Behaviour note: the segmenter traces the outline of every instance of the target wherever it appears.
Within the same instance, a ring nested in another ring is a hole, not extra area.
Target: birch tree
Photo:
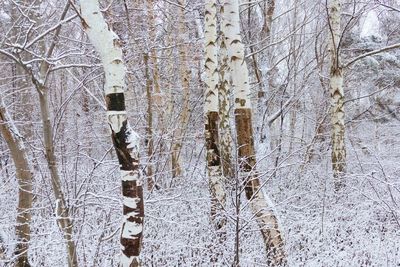
[[[228,56],[227,48],[225,40],[225,34],[223,29],[223,25],[221,25],[219,33],[219,38],[217,38],[218,44],[218,67],[219,81],[218,85],[219,123],[220,144],[221,156],[223,175],[228,178],[233,177],[232,154],[232,150],[233,142],[231,133],[230,120],[230,98],[229,98],[231,90],[230,85],[230,71],[228,61],[229,61]],[[223,6],[221,4],[219,12],[223,15]]]
[[[108,26],[103,17],[97,0],[86,0],[81,2],[81,12],[84,19],[83,26],[91,42],[100,56],[100,59],[103,64],[105,76],[105,83],[104,87],[107,109],[107,117],[111,132],[111,136],[117,155],[119,163],[122,185],[123,209],[123,220],[121,228],[121,250],[120,267],[129,267],[140,266],[139,255],[140,255],[143,230],[144,207],[143,200],[143,189],[142,180],[139,171],[139,135],[130,127],[127,117],[124,94],[126,87],[125,75],[126,73],[120,41],[118,37]]]
[[[150,45],[149,52],[144,57],[146,67],[145,74],[147,82],[146,85],[146,91],[148,102],[147,110],[148,110],[147,118],[148,122],[147,140],[148,147],[147,188],[152,191],[156,181],[157,165],[154,158],[157,148],[157,144],[155,145],[154,138],[155,130],[153,125],[155,121],[154,116],[158,116],[158,125],[162,133],[165,126],[164,123],[164,118],[163,107],[164,103],[163,94],[160,87],[159,68],[157,58],[157,51],[155,46],[156,40],[156,16],[154,10],[156,6],[153,0],[146,0],[148,28],[148,37]],[[160,142],[158,145],[160,154],[163,152],[164,144]],[[153,169],[156,169],[155,173]]]
[[[179,70],[179,75],[181,84],[183,99],[182,110],[180,118],[180,127],[177,128],[174,135],[176,140],[172,147],[172,173],[174,178],[181,175],[182,171],[180,155],[182,150],[182,146],[184,135],[185,134],[189,119],[190,78],[190,74],[189,67],[187,61],[187,57],[185,41],[183,37],[186,33],[185,32],[185,17],[184,8],[186,4],[186,0],[179,0],[178,15],[178,19],[179,25],[178,29],[179,37],[179,63],[180,61]]]
[[[285,263],[284,240],[278,225],[278,221],[272,209],[272,203],[268,203],[269,199],[263,190],[261,182],[255,172],[256,162],[252,123],[252,107],[250,99],[250,92],[248,71],[244,56],[244,47],[240,33],[240,27],[239,4],[238,0],[226,0],[224,3],[224,9],[222,27],[225,35],[228,52],[229,62],[231,73],[232,86],[234,91],[234,107],[236,131],[236,140],[238,148],[238,153],[240,174],[245,180],[245,194],[250,203],[250,205],[262,234],[266,251],[267,266],[277,266]]]
[[[15,230],[17,238],[17,243],[14,254],[15,254],[17,258],[15,264],[16,267],[30,267],[28,256],[31,233],[30,221],[31,221],[32,196],[32,180],[33,174],[30,167],[24,143],[22,141],[18,130],[13,123],[5,107],[3,100],[0,95],[0,132],[7,144],[16,169],[16,173],[18,185],[18,202],[16,224]]]
[[[328,5],[329,27],[331,35],[330,48],[330,55],[331,59],[330,64],[330,77],[329,84],[331,100],[331,116],[332,132],[331,136],[332,140],[332,153],[331,151],[333,173],[334,177],[335,189],[338,190],[344,185],[343,177],[342,177],[346,170],[346,158],[345,135],[345,121],[344,100],[343,77],[343,69],[341,65],[340,52],[341,28],[340,24],[341,20],[340,18],[341,14],[341,4],[340,0],[330,0]]]
[[[216,0],[208,0],[205,5],[205,66],[206,76],[205,83],[206,85],[204,110],[205,114],[205,139],[207,151],[206,154],[207,167],[211,193],[211,216],[215,219],[222,210],[221,207],[225,206],[226,196],[222,172],[218,127],[219,110],[218,93],[218,83],[219,79],[218,70],[218,60],[217,27],[217,22],[216,18],[217,10]],[[217,229],[221,229],[225,225],[225,220],[218,220],[216,224]]]

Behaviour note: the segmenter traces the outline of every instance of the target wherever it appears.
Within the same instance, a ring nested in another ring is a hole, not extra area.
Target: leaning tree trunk
[[[331,104],[332,142],[332,166],[334,178],[335,190],[339,190],[344,185],[343,176],[346,170],[346,160],[345,135],[345,121],[344,100],[343,77],[343,71],[340,60],[340,40],[341,36],[340,17],[341,13],[340,0],[330,0],[328,8],[330,32],[331,32],[331,43],[330,52],[331,56],[330,69],[330,78],[329,82],[331,99]]]
[[[0,96],[0,132],[4,139],[11,153],[11,155],[15,165],[18,185],[18,202],[16,224],[16,229],[17,242],[15,250],[16,260],[15,267],[30,267],[28,256],[30,236],[30,228],[31,214],[30,210],[32,207],[32,178],[33,174],[29,165],[24,145],[20,138],[18,131],[14,125],[4,106],[3,101]]]
[[[143,189],[142,182],[139,171],[139,136],[130,126],[127,119],[127,113],[125,107],[124,91],[126,87],[125,72],[122,50],[118,36],[112,31],[103,18],[99,5],[98,0],[85,0],[81,2],[81,12],[84,20],[83,25],[103,64],[105,75],[105,83],[104,87],[107,107],[107,116],[109,125],[111,129],[111,136],[117,155],[119,161],[122,184],[123,204],[123,222],[121,228],[121,246],[122,252],[120,262],[120,267],[127,267],[140,266],[139,257],[141,249],[144,213],[143,194]]]
[[[205,128],[206,158],[210,189],[211,193],[211,216],[218,231],[222,229],[226,222],[222,215],[222,209],[225,205],[226,197],[224,182],[224,178],[222,174],[218,126],[219,109],[218,96],[218,83],[219,79],[218,70],[218,60],[217,51],[218,53],[217,40],[216,17],[217,9],[215,0],[208,0],[205,5],[205,69],[206,77],[205,82],[206,86],[204,110],[205,114]]]
[[[234,90],[234,107],[240,173],[246,179],[245,188],[245,193],[252,209],[262,234],[266,251],[267,266],[278,266],[286,262],[283,237],[279,229],[278,221],[272,209],[272,204],[263,191],[260,181],[255,172],[256,161],[252,125],[252,108],[250,100],[250,92],[248,71],[244,56],[244,46],[241,39],[240,32],[240,28],[239,5],[238,0],[226,0],[224,3],[223,24],[222,26],[226,37],[232,81],[232,86]]]

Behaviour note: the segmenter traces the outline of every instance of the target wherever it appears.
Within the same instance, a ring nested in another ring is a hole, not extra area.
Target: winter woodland
[[[90,267],[183,266],[344,266],[400,266],[400,0],[307,0],[303,1],[287,0],[0,0],[0,266],[15,267],[46,266]]]

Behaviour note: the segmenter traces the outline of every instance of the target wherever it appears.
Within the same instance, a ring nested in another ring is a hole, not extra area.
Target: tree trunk
[[[149,74],[148,54],[145,54],[144,57],[145,68],[146,86],[147,109],[147,134],[146,138],[147,148],[147,154],[148,156],[146,172],[147,176],[147,188],[150,192],[153,188],[154,184],[154,180],[153,165],[152,161],[154,151],[153,132],[153,99],[151,87],[152,87],[152,81]]]
[[[154,8],[155,8],[153,0],[147,0],[148,19],[149,29],[149,36],[150,40],[153,44],[150,50],[150,61],[152,69],[152,77],[154,90],[154,94],[153,99],[154,99],[154,103],[157,107],[161,109],[163,105],[162,91],[161,90],[159,80],[159,70],[157,60],[157,56],[156,49],[154,46],[156,39],[155,19]],[[163,116],[163,112],[160,112],[159,116],[162,122]]]
[[[329,23],[331,34],[331,47],[330,52],[331,56],[330,69],[330,78],[329,82],[331,98],[331,102],[332,110],[331,108],[332,138],[332,166],[334,178],[335,189],[336,191],[344,186],[343,175],[346,170],[346,161],[345,134],[345,124],[344,99],[343,76],[343,71],[340,60],[340,47],[341,29],[340,24],[341,8],[340,0],[330,0],[328,8],[329,16]]]
[[[206,86],[204,111],[205,113],[205,127],[206,157],[207,166],[211,195],[211,216],[214,221],[217,230],[222,229],[226,223],[226,219],[222,215],[223,207],[225,206],[226,198],[224,179],[222,172],[218,127],[219,108],[218,99],[218,83],[219,79],[218,72],[218,60],[217,51],[218,53],[217,40],[216,17],[217,9],[215,0],[208,0],[205,5],[205,67],[206,77],[205,82]]]
[[[62,191],[61,180],[59,175],[53,140],[53,132],[50,120],[48,97],[48,88],[41,84],[36,79],[34,82],[39,94],[39,99],[43,129],[44,141],[47,164],[50,172],[52,188],[56,199],[56,212],[58,226],[62,230],[67,247],[68,259],[68,266],[73,267],[79,266],[78,265],[75,244],[73,238],[73,222],[72,222],[64,195]]]
[[[160,83],[159,68],[157,54],[156,44],[157,40],[156,35],[157,32],[156,27],[156,18],[154,10],[156,9],[156,4],[155,6],[154,0],[147,0],[147,9],[149,30],[149,37],[151,45],[149,55],[149,61],[148,61],[150,70],[149,77],[151,77],[152,85],[151,97],[153,106],[153,120],[153,124],[157,123],[155,128],[159,129],[159,132],[161,136],[166,133],[165,117],[166,119],[165,108],[165,95],[161,88]],[[159,170],[160,163],[159,165],[160,158],[154,158],[155,155],[163,155],[166,144],[164,138],[161,137],[156,143],[156,146],[152,148],[154,154],[152,158],[153,162],[154,172],[152,179],[153,184],[157,183],[158,179],[157,175],[160,171]],[[155,115],[158,119],[154,119]],[[154,139],[154,133],[153,136]]]
[[[182,111],[180,119],[180,127],[177,128],[174,135],[176,140],[172,148],[172,173],[174,178],[182,174],[180,155],[182,150],[182,145],[185,133],[187,128],[189,116],[189,100],[190,94],[189,90],[190,86],[190,73],[189,68],[187,62],[187,56],[186,51],[187,47],[184,43],[186,39],[182,37],[185,33],[185,18],[184,9],[178,6],[178,15],[179,27],[178,31],[179,35],[179,63],[179,74],[181,82],[182,93],[183,97],[183,104]],[[186,5],[185,0],[179,0],[179,5],[183,7]]]
[[[219,124],[220,136],[220,144],[222,167],[224,177],[231,179],[234,175],[234,169],[232,165],[232,148],[233,144],[231,132],[230,121],[230,113],[229,115],[230,107],[230,102],[229,98],[230,92],[230,77],[229,73],[230,71],[229,67],[227,49],[225,41],[225,37],[224,28],[222,24],[221,27],[220,34],[218,39],[219,43],[219,54],[218,58],[219,66],[219,82],[218,86],[219,112],[220,120]],[[223,5],[221,5],[220,13],[223,14]]]
[[[31,69],[27,68],[28,72],[30,72],[32,81],[39,95],[40,113],[42,122],[45,151],[47,163],[50,173],[52,189],[56,199],[56,205],[55,209],[57,223],[60,229],[63,233],[67,248],[67,258],[69,267],[77,267],[78,263],[75,243],[73,237],[73,222],[70,216],[70,212],[68,208],[66,200],[62,190],[61,179],[58,168],[53,139],[53,126],[51,125],[49,107],[48,95],[49,89],[46,85],[46,81],[48,76],[49,62],[43,59],[40,64],[38,75],[38,79]],[[46,59],[51,57],[57,42],[57,38],[60,32],[61,28],[59,25],[54,34],[53,39],[47,50],[44,44],[40,47]],[[60,18],[60,21],[64,19],[70,7],[69,1],[65,6]]]
[[[17,238],[17,242],[15,250],[15,254],[17,257],[15,265],[17,267],[30,267],[28,256],[30,236],[30,228],[31,214],[30,210],[32,207],[32,182],[33,174],[29,165],[24,145],[20,138],[19,133],[12,121],[6,110],[2,99],[0,97],[0,132],[6,142],[15,165],[18,185],[18,204],[17,211],[16,228],[15,230]]]
[[[250,100],[250,92],[248,71],[244,56],[244,46],[241,40],[240,29],[239,5],[238,0],[227,0],[224,2],[223,25],[225,31],[232,81],[232,85],[234,89],[234,107],[240,173],[246,179],[245,188],[245,193],[252,209],[262,234],[266,251],[267,266],[278,266],[286,262],[283,238],[278,226],[278,220],[274,214],[272,204],[262,189],[260,181],[255,172],[256,162],[252,124],[252,108]]]
[[[121,248],[122,252],[120,262],[120,267],[129,267],[140,266],[139,257],[142,245],[144,210],[142,181],[139,171],[139,136],[130,126],[127,119],[127,113],[125,107],[125,103],[124,92],[126,87],[125,80],[125,67],[122,56],[122,50],[118,36],[108,27],[103,17],[97,0],[86,0],[81,2],[81,7],[82,17],[84,18],[83,25],[103,64],[105,75],[105,84],[104,88],[106,97],[108,123],[111,129],[111,136],[118,158],[120,168],[122,184],[123,206],[123,222],[121,228]]]

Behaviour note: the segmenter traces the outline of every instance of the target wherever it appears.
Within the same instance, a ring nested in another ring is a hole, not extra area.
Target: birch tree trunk
[[[234,91],[234,106],[237,140],[240,174],[247,180],[245,184],[245,193],[261,231],[266,249],[267,266],[277,266],[285,263],[284,241],[278,225],[278,221],[273,211],[272,204],[262,189],[260,181],[255,172],[256,162],[252,124],[252,106],[250,100],[250,92],[248,71],[244,56],[244,46],[241,39],[240,32],[240,28],[239,5],[238,0],[227,0],[224,2],[223,25],[225,33],[231,72],[232,84]]]
[[[218,94],[220,123],[219,121],[220,139],[220,144],[222,167],[224,177],[228,178],[232,178],[234,174],[234,169],[232,165],[232,148],[233,144],[231,132],[229,110],[230,112],[230,102],[229,98],[230,92],[230,71],[228,61],[229,61],[227,51],[225,40],[225,30],[223,22],[220,26],[220,34],[218,39],[219,43],[219,52],[218,59],[219,69],[218,71],[219,75]],[[222,14],[224,13],[223,9],[223,5],[221,5],[220,12]]]
[[[174,178],[182,174],[180,155],[182,149],[182,144],[186,130],[188,122],[189,116],[189,99],[190,95],[189,91],[190,85],[189,78],[190,80],[189,69],[187,62],[187,56],[186,52],[187,46],[184,44],[185,40],[183,36],[185,33],[185,19],[184,8],[178,7],[179,11],[178,12],[179,30],[178,28],[179,36],[179,59],[180,57],[179,74],[181,82],[183,100],[183,104],[182,111],[180,119],[180,127],[177,128],[174,135],[176,140],[172,147],[172,173]],[[184,7],[186,4],[186,0],[179,0],[178,2],[180,6]]]
[[[222,172],[218,127],[219,108],[218,97],[218,83],[219,79],[218,70],[218,60],[217,51],[218,53],[217,40],[216,17],[217,9],[215,0],[207,0],[205,6],[205,68],[206,76],[205,83],[206,85],[204,110],[205,114],[205,127],[206,157],[207,166],[211,195],[211,216],[213,219],[218,230],[224,227],[226,220],[221,216],[222,208],[220,208],[225,206],[226,198],[224,179]]]
[[[260,88],[257,95],[257,121],[256,126],[259,130],[259,137],[260,143],[257,151],[263,156],[267,154],[271,151],[272,141],[271,139],[273,130],[277,128],[277,126],[269,122],[266,115],[268,110],[268,101],[266,101],[268,95],[273,95],[274,87],[274,81],[273,62],[271,55],[272,54],[270,49],[257,54],[259,60],[264,60],[270,70],[264,75],[259,69],[255,68],[255,73],[259,75],[259,80],[261,81]],[[272,42],[271,33],[273,18],[275,10],[275,0],[266,0],[263,5],[263,27],[260,34],[261,46],[268,46]],[[280,107],[272,100],[269,105],[272,105],[272,112]],[[255,47],[251,46],[250,49],[250,53],[253,53]],[[256,55],[252,54],[253,62],[256,60]]]
[[[153,117],[153,125],[154,123],[162,136],[166,132],[165,117],[165,95],[161,88],[160,83],[159,66],[158,62],[156,44],[157,40],[156,15],[154,11],[157,7],[153,0],[147,0],[147,8],[149,31],[149,41],[151,45],[150,49],[148,62],[150,70],[151,70],[148,75],[151,81],[152,87],[152,91],[150,92],[150,96],[153,107],[152,108],[154,116]],[[152,156],[149,155],[149,162],[154,168],[153,174],[154,174],[148,184],[152,187],[156,184],[158,179],[157,175],[159,172],[159,162],[160,158],[156,158],[155,155],[163,155],[165,147],[165,140],[161,137],[156,143],[153,134],[152,141]],[[150,154],[150,142],[148,145],[148,151]],[[158,120],[154,119],[156,116]]]
[[[156,18],[154,12],[155,6],[153,0],[147,0],[148,19],[149,27],[149,35],[150,41],[153,45],[150,50],[150,59],[152,70],[153,85],[154,93],[153,97],[154,103],[160,110],[163,105],[162,92],[160,87],[159,76],[159,69],[157,60],[157,56],[156,49],[154,45],[156,41],[156,31],[155,22]],[[159,116],[162,123],[163,120],[163,112],[159,112]]]
[[[340,60],[340,51],[341,25],[340,27],[341,5],[340,0],[330,0],[328,8],[329,19],[329,23],[331,34],[331,42],[330,53],[331,57],[330,68],[330,77],[329,84],[330,88],[331,102],[332,144],[332,166],[334,178],[335,189],[336,191],[344,186],[343,175],[346,170],[346,160],[345,135],[345,121],[344,100],[343,77],[343,71]]]
[[[140,255],[143,230],[144,209],[143,198],[143,189],[142,182],[139,171],[139,136],[130,126],[127,119],[127,113],[125,107],[125,103],[124,92],[126,87],[125,80],[125,67],[122,55],[122,50],[118,36],[109,28],[103,17],[97,0],[85,0],[81,2],[81,12],[84,19],[83,25],[88,35],[91,42],[99,54],[105,73],[105,83],[104,87],[107,107],[107,116],[109,125],[111,129],[111,136],[117,155],[119,161],[122,184],[123,206],[123,222],[121,228],[121,250],[120,267],[129,267],[140,266],[139,255]]]
[[[152,84],[149,73],[148,54],[145,54],[144,57],[145,68],[146,86],[147,109],[147,130],[146,128],[147,134],[146,138],[148,159],[147,162],[147,188],[150,192],[155,184],[153,178],[154,176],[152,159],[154,151],[153,132],[153,99],[151,90]]]
[[[18,185],[18,202],[16,224],[16,230],[17,242],[15,250],[15,254],[17,257],[15,264],[16,267],[30,267],[28,256],[30,237],[30,228],[31,214],[30,210],[32,207],[32,180],[33,174],[30,167],[24,145],[20,138],[18,130],[13,123],[4,106],[3,101],[0,96],[0,132],[8,146],[15,166]]]

